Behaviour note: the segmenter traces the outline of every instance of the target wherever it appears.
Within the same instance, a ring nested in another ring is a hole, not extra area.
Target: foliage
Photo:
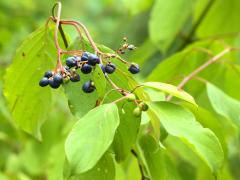
[[[154,180],[181,179],[218,179],[229,180],[239,178],[240,156],[239,148],[240,102],[240,75],[239,37],[240,27],[237,21],[240,14],[240,2],[236,0],[195,0],[191,1],[181,0],[175,3],[161,0],[147,0],[122,1],[106,0],[84,1],[80,4],[77,0],[63,1],[63,16],[81,20],[87,25],[89,31],[98,42],[97,47],[105,54],[114,53],[121,43],[121,38],[126,34],[129,41],[137,45],[137,49],[120,56],[125,60],[138,63],[141,68],[140,74],[135,76],[129,73],[126,65],[118,57],[110,58],[117,68],[107,79],[100,66],[96,66],[91,74],[86,75],[80,72],[81,81],[76,83],[67,83],[57,90],[39,87],[38,83],[44,72],[49,69],[54,69],[58,57],[54,39],[55,22],[51,22],[46,29],[43,22],[50,15],[52,4],[43,2],[18,1],[12,0],[12,3],[0,2],[0,18],[5,26],[0,29],[0,78],[1,95],[0,100],[0,179],[57,179],[107,179],[112,180],[149,178]],[[70,45],[65,51],[81,49],[82,45],[74,30],[64,26],[64,32]],[[81,91],[81,86],[89,79],[93,80],[97,90],[89,95]],[[134,98],[123,95],[111,86],[111,82],[130,93]],[[136,116],[136,107],[141,106],[137,102],[143,102],[149,108]],[[94,52],[86,36],[82,40],[88,51]],[[4,12],[13,10],[22,16],[11,14],[8,18]],[[64,44],[59,33],[59,42],[63,49]],[[11,61],[9,57],[13,54],[13,49],[17,49]],[[63,64],[67,56],[63,55],[61,60]],[[39,27],[28,36],[26,34],[33,30]],[[24,43],[17,47],[21,40]]]

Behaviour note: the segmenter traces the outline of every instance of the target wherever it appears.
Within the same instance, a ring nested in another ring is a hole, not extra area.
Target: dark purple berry
[[[49,83],[49,81],[47,77],[43,77],[39,82],[39,85],[42,87],[44,87],[48,85]]]
[[[52,88],[56,89],[59,88],[60,84],[60,83],[57,82],[52,79],[49,79],[49,84]]]
[[[95,66],[95,65],[100,63],[100,58],[95,54],[90,54],[88,57],[88,64],[93,65],[91,66]]]
[[[73,82],[77,82],[80,81],[80,75],[79,74],[74,74],[71,78],[70,76],[70,80]]]
[[[136,74],[140,72],[140,69],[138,65],[136,64],[131,64],[131,65],[128,70],[133,74]]]
[[[90,93],[94,91],[95,90],[95,86],[94,86],[92,81],[91,80],[86,82],[85,82],[82,87],[82,90],[86,93]]]
[[[81,61],[88,61],[88,58],[90,53],[86,52],[85,52],[82,54]]]
[[[63,76],[61,74],[57,74],[53,76],[53,81],[59,83],[57,84],[61,84],[63,81]]]
[[[77,61],[75,57],[68,57],[66,60],[66,65],[70,68],[71,68],[77,65]]]
[[[46,71],[44,75],[44,77],[49,78],[53,76],[53,72],[50,70],[48,71]]]
[[[106,73],[111,74],[116,70],[116,66],[114,64],[110,63],[111,64],[107,64],[105,67],[105,69]]]
[[[78,62],[82,61],[81,60],[81,57],[77,56],[74,56],[75,60]]]
[[[82,73],[87,74],[91,72],[92,70],[92,66],[88,64],[84,64],[81,69]]]

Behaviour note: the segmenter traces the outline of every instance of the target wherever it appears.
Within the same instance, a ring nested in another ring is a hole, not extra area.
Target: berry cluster
[[[59,87],[63,82],[63,76],[59,73],[54,74],[54,72],[52,71],[47,71],[46,73],[45,71],[44,77],[40,80],[39,84],[41,87],[45,87],[45,86],[49,85],[53,88],[55,89]]]
[[[106,74],[113,74],[116,69],[116,65],[108,61],[105,65],[100,63],[100,57],[95,54],[93,54],[89,52],[83,52],[81,56],[71,56],[66,59],[66,66],[60,66],[62,67],[57,70],[57,72],[53,71],[49,71],[45,72],[44,77],[40,80],[39,84],[42,88],[48,85],[53,88],[56,89],[64,82],[68,82],[69,80],[73,82],[76,82],[80,81],[80,75],[78,74],[76,70],[80,69],[83,74],[87,74],[91,73],[94,68],[97,64],[101,67],[103,73]],[[83,84],[82,89],[85,93],[90,93],[94,91],[95,89],[94,82],[90,80]],[[129,66],[128,70],[133,74],[137,74],[140,70],[140,69],[138,65],[133,63]]]
[[[148,105],[146,103],[142,102],[138,104],[138,105],[133,111],[134,116],[138,117],[141,116],[142,111],[147,111],[148,109]]]
[[[127,50],[131,51],[136,49],[136,47],[132,44],[128,44],[128,40],[125,36],[123,39],[124,44],[123,42],[122,46],[117,50],[118,55],[119,54],[125,54],[126,50]]]

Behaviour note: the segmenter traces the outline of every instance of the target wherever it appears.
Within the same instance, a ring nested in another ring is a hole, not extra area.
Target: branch
[[[56,20],[56,25],[54,33],[55,47],[56,45],[57,50],[60,50],[61,52],[61,50],[58,40],[58,31],[60,22],[61,8],[62,7],[60,2],[57,2],[54,6],[54,7],[58,6],[57,13],[57,17],[55,18]]]
[[[149,180],[149,178],[144,175],[144,173],[142,165],[138,162],[139,168],[141,175],[142,179],[141,177],[141,180]],[[136,152],[132,149],[131,152],[133,155],[134,156],[136,157],[139,162],[139,158]]]
[[[76,23],[69,22],[67,21],[62,21],[61,19],[60,24],[63,24],[70,25],[74,26],[78,33],[80,38],[80,40],[82,44],[82,48],[85,49],[85,44],[84,43],[82,34],[80,29]]]
[[[224,50],[215,56],[210,59],[206,62],[200,66],[192,72],[181,81],[177,87],[180,90],[184,87],[186,83],[187,83],[192,79],[199,73],[205,69],[212,64],[219,60],[225,55],[230,52],[237,49],[233,48],[230,47],[225,49]],[[166,97],[166,101],[170,101],[172,97],[171,95],[170,95]]]
[[[179,50],[180,50],[184,49],[189,42],[190,42],[192,37],[195,33],[197,29],[204,19],[210,9],[215,1],[216,0],[210,0],[203,11],[202,12],[200,16],[196,22],[193,26],[191,30],[186,38],[184,42],[180,47]]]
[[[79,21],[67,20],[61,20],[61,23],[64,23],[62,24],[66,23],[74,25],[78,28],[77,26],[81,27],[83,30],[86,36],[89,41],[95,52],[95,53],[100,54],[102,53],[98,48],[91,36],[89,32],[85,26],[86,25],[84,25],[80,22]]]
[[[68,44],[65,34],[61,25],[60,23],[59,26],[59,31],[65,46],[65,48],[68,48]]]

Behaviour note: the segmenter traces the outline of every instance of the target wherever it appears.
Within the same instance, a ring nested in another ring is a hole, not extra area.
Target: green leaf
[[[150,37],[153,42],[161,49],[159,50],[165,51],[167,50],[183,26],[190,14],[192,10],[193,1],[185,0],[180,0],[174,2],[174,3],[171,1],[159,0],[155,2],[153,9],[151,13],[151,17],[149,23],[149,27]]]
[[[129,180],[127,179],[136,180],[134,179],[139,180],[141,179],[141,173],[139,168],[139,164],[137,158],[132,154],[130,154],[126,160],[122,163],[115,163],[116,171],[116,180]]]
[[[110,154],[106,153],[98,162],[92,169],[84,173],[79,175],[72,176],[67,180],[82,180],[80,179],[87,180],[93,180],[98,179],[111,180],[115,179],[115,167],[113,159]]]
[[[102,99],[106,91],[106,79],[104,75],[100,66],[98,64],[95,68],[95,69],[93,73],[93,81],[95,85],[98,95],[99,95]]]
[[[77,83],[70,83],[64,86],[66,95],[68,99],[68,104],[71,111],[75,116],[80,118],[82,117],[88,112],[96,106],[96,102],[98,98],[98,95],[96,91],[95,91],[91,93],[84,93],[81,88],[84,83],[89,80],[88,77],[84,77],[84,76],[85,75],[81,76],[81,81]]]
[[[231,120],[239,127],[240,125],[240,102],[233,98],[229,96],[212,84],[208,83],[207,85],[207,89],[208,97],[210,101],[212,106],[217,113]]]
[[[41,139],[41,135],[40,130],[41,126],[46,119],[48,115],[49,110],[51,106],[51,91],[49,87],[41,88],[38,84],[40,79],[42,78],[45,71],[53,68],[53,62],[56,58],[56,51],[54,48],[53,43],[49,41],[47,43],[48,36],[44,28],[40,28],[29,36],[18,49],[11,65],[7,70],[5,79],[4,90],[4,94],[6,98],[9,108],[14,120],[18,126],[28,133],[29,133],[40,139]]]
[[[196,106],[198,105],[195,102],[193,97],[184,91],[182,90],[177,90],[179,89],[175,86],[169,84],[157,82],[147,82],[143,84],[144,86],[148,87],[161,91],[165,92],[173,96],[177,97],[190,103]]]
[[[196,118],[198,122],[200,122],[203,127],[208,128],[212,131],[214,132],[214,133],[218,138],[220,142],[223,149],[224,153],[227,153],[226,137],[225,139],[224,135],[224,127],[222,127],[226,124],[222,124],[216,116],[207,110],[199,106],[196,108],[190,105],[185,103],[184,106],[188,108],[194,115]]]
[[[111,144],[114,138],[115,132],[119,124],[118,108],[117,108],[116,104],[106,104],[95,108],[88,113],[77,122],[68,136],[65,145],[65,149],[66,155],[71,167],[72,173],[80,174],[85,172],[89,170],[95,166],[98,161],[103,155],[107,150]]]
[[[151,180],[159,180],[172,179],[176,180],[180,179],[176,169],[173,164],[167,156],[165,150],[161,148],[154,138],[148,135],[145,135],[139,138],[139,150],[141,153],[141,157],[146,168],[151,178]]]
[[[212,6],[197,29],[197,35],[201,37],[213,36],[240,31],[240,24],[238,23],[238,19],[240,15],[240,1],[236,0],[229,0],[227,1],[221,0],[214,2]],[[199,7],[197,5],[197,9],[202,7],[202,3],[203,5],[202,1],[199,1]],[[197,18],[198,14],[202,12],[196,11],[195,15],[197,20]]]
[[[120,124],[116,132],[113,144],[113,149],[116,155],[115,156],[115,157],[118,162],[121,161],[125,160],[125,159],[130,152],[132,147],[135,143],[137,137],[141,119],[142,118],[134,116],[133,111],[135,108],[136,107],[135,104],[129,102],[125,102],[122,106],[119,107],[121,108],[119,111],[120,120]]]
[[[221,145],[219,141],[213,132],[206,128],[203,128],[195,119],[192,113],[186,109],[174,104],[169,103],[165,102],[160,102],[162,103],[157,103],[155,108],[155,112],[157,112],[161,122],[164,127],[169,134],[178,138],[190,147],[208,166],[212,172],[216,173],[222,165],[224,157],[223,151]]]

